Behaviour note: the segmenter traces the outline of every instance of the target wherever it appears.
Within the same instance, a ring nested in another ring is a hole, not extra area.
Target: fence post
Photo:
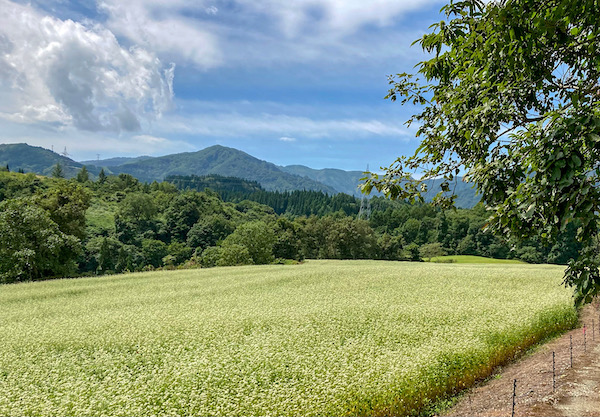
[[[552,355],[552,374],[553,380],[552,384],[553,388],[553,393],[555,390],[555,375],[556,377],[555,368],[555,353],[553,350]]]
[[[516,391],[517,379],[514,379],[513,383],[513,387],[512,404],[512,408],[511,417],[514,417],[515,415],[516,394]]]
[[[573,365],[573,350],[572,335],[570,335],[570,366],[572,369]]]

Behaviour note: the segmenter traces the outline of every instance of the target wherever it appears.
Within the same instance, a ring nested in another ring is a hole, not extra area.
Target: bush
[[[426,258],[431,261],[431,258],[443,256],[447,254],[443,247],[441,243],[437,242],[432,243],[428,243],[423,245],[419,248],[419,254],[421,258]]]
[[[247,248],[241,245],[233,243],[234,244],[228,244],[221,246],[219,253],[219,257],[216,263],[217,266],[223,266],[246,265],[254,263]]]
[[[415,243],[411,243],[405,247],[403,251],[403,257],[405,260],[416,261],[421,261],[419,250],[419,246]]]
[[[144,258],[145,264],[153,266],[154,268],[162,266],[163,259],[168,253],[167,246],[164,242],[157,240],[150,239],[146,239],[142,241],[142,250]]]
[[[177,265],[181,264],[187,260],[191,257],[193,253],[193,249],[180,242],[172,242],[167,249],[168,253],[167,257],[169,257],[169,263],[173,265]]]
[[[201,253],[200,258],[200,263],[203,268],[215,267],[216,266],[220,256],[221,247],[212,246],[207,248]]]
[[[254,264],[267,264],[273,261],[273,247],[276,241],[276,237],[271,227],[261,221],[252,221],[254,222],[245,223],[237,227],[235,231],[224,240],[222,246],[238,245],[246,248]]]
[[[537,249],[532,246],[525,246],[517,250],[517,257],[522,260],[528,263],[541,263],[542,259],[541,255]]]

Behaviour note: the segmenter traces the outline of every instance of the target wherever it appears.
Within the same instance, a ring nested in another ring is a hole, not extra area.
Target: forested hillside
[[[201,175],[214,174],[237,177],[259,182],[266,190],[292,190],[296,189],[319,190],[335,194],[335,189],[313,180],[290,174],[282,171],[274,164],[260,160],[236,149],[216,145],[197,152],[175,154],[129,163],[111,169],[115,172],[128,173],[143,181],[163,180],[170,175]]]
[[[303,193],[294,193],[303,190],[322,192],[330,195],[342,193],[362,198],[359,188],[360,180],[364,175],[362,171],[345,171],[337,169],[326,169],[316,170],[300,165],[279,167],[266,161],[262,161],[236,149],[219,146],[214,146],[197,152],[174,154],[156,158],[145,156],[133,158],[119,157],[107,159],[76,162],[69,158],[46,149],[25,144],[0,145],[0,167],[8,167],[11,171],[28,172],[49,176],[59,163],[62,171],[61,175],[66,178],[75,177],[81,168],[85,166],[91,178],[95,179],[102,171],[109,175],[128,173],[144,182],[161,181],[170,178],[177,178],[178,183],[188,182],[187,187],[201,191],[206,188],[197,182],[200,177],[233,177],[256,183],[263,190],[294,194],[294,198]],[[472,208],[478,203],[479,198],[470,184],[457,177],[451,188],[456,197],[456,206],[460,208]],[[425,201],[431,201],[438,190],[439,181],[431,180],[426,182],[429,191],[424,194]],[[295,209],[291,212],[295,214],[313,214],[324,213],[311,205],[302,203],[303,209]],[[228,201],[235,201],[248,196],[234,195],[220,186],[221,196]],[[273,196],[267,195],[260,197],[249,198],[255,201],[265,202]],[[288,204],[280,203],[278,213],[288,210]],[[196,183],[192,184],[183,177],[196,177]],[[372,195],[381,196],[379,192]]]
[[[260,183],[262,187],[268,190],[286,191],[297,190],[319,190],[332,194],[340,191],[314,180],[282,171],[276,165],[256,158],[236,149],[216,145],[196,152],[178,153],[155,158],[144,156],[133,158],[113,158],[95,161],[76,162],[69,158],[46,149],[23,144],[13,144],[9,145],[0,145],[0,166],[9,168],[13,171],[31,172],[50,176],[57,163],[61,166],[65,178],[73,178],[80,168],[85,165],[90,174],[96,177],[102,169],[107,174],[127,173],[144,182],[161,181],[169,175],[212,175],[233,176]]]
[[[327,194],[321,191],[308,191],[304,190],[286,191],[266,191],[257,183],[233,177],[226,177],[214,175],[206,176],[167,176],[166,181],[172,183],[181,190],[190,190],[203,191],[207,188],[217,192],[223,201],[237,203],[248,200],[260,203],[269,206],[279,215],[283,214],[295,216],[325,215],[340,211],[348,215],[358,215],[361,202],[355,197],[347,194],[339,193],[332,195]]]
[[[331,187],[340,192],[351,195],[358,196],[361,194],[359,189],[360,179],[366,175],[361,171],[346,171],[338,169],[314,169],[301,165],[290,165],[288,166],[279,167],[285,172],[296,175],[309,178],[318,181]]]
[[[445,254],[469,254],[500,258],[513,258],[533,262],[565,263],[578,249],[572,238],[577,225],[571,224],[558,244],[550,248],[541,246],[536,239],[515,246],[484,231],[487,212],[480,206],[467,210],[441,211],[429,204],[411,205],[378,197],[372,198],[370,219],[358,218],[360,200],[344,194],[330,196],[320,192],[299,192],[285,193],[253,191],[249,195],[265,204],[247,199],[229,202],[208,187],[204,191],[180,190],[169,182],[143,183],[128,174],[101,176],[93,182],[83,168],[74,179],[53,178],[10,172],[0,172],[0,270],[0,282],[10,282],[86,274],[99,274],[160,268],[195,267],[299,261],[305,258],[410,260],[417,261]],[[214,177],[207,184],[233,184],[237,181]],[[310,206],[312,215],[301,214]]]
[[[57,163],[61,164],[65,177],[74,177],[83,165],[57,153],[51,151],[40,147],[36,147],[25,144],[0,144],[0,167],[7,167],[13,171],[31,172],[49,176]]]

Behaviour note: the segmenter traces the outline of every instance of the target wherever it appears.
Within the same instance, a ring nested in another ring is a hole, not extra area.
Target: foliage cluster
[[[182,190],[191,190],[202,191],[209,189],[217,192],[223,201],[238,203],[247,200],[254,201],[269,206],[279,215],[284,214],[294,216],[322,216],[342,211],[347,215],[357,215],[360,207],[360,201],[353,196],[342,193],[330,195],[322,191],[306,190],[282,191],[266,191],[256,182],[233,177],[226,177],[215,175],[197,176],[193,175],[187,176],[168,176],[165,181],[172,183]]]
[[[6,219],[0,228],[1,247],[0,280],[6,282],[79,274],[99,274],[160,268],[199,267],[269,263],[287,259],[299,261],[305,258],[350,259],[420,260],[442,255],[477,255],[495,258],[512,258],[534,263],[546,262],[563,264],[576,255],[579,246],[573,243],[574,227],[568,228],[561,241],[550,247],[543,245],[541,239],[531,239],[516,245],[483,231],[487,214],[480,205],[471,210],[442,211],[428,204],[412,205],[379,197],[371,198],[372,214],[369,220],[358,218],[359,199],[341,194],[330,196],[321,192],[301,191],[287,193],[260,191],[247,194],[248,199],[227,202],[209,188],[204,191],[179,190],[169,182],[145,184],[127,174],[101,176],[93,183],[84,168],[75,177],[69,180],[6,172],[0,173],[1,216]],[[297,216],[297,212],[318,214]]]
[[[441,177],[438,201],[445,206],[453,199],[447,194],[455,176],[462,172],[475,184],[485,204],[492,209],[490,227],[504,236],[525,239],[540,235],[548,242],[555,242],[573,222],[577,225],[576,239],[585,247],[570,263],[565,273],[565,282],[575,288],[577,302],[589,302],[600,290],[600,262],[597,257],[596,238],[600,222],[600,43],[600,27],[596,18],[600,5],[597,0],[507,0],[488,2],[477,0],[452,0],[442,9],[448,19],[432,26],[432,30],[417,41],[430,58],[418,64],[418,75],[402,74],[390,78],[391,87],[388,98],[419,106],[420,110],[408,122],[417,123],[421,144],[413,157],[400,157],[383,176],[373,175],[365,186],[366,191],[374,187],[393,198],[418,198],[424,180]],[[424,173],[417,182],[410,175],[415,171]]]

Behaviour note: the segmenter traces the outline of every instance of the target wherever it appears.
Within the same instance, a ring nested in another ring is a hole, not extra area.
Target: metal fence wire
[[[561,379],[575,364],[587,354],[589,343],[596,344],[596,332],[597,330],[600,338],[600,315],[597,320],[592,320],[591,328],[585,323],[581,329],[581,331],[575,338],[571,333],[569,345],[564,349],[548,352],[547,359],[538,371],[537,383],[533,384],[530,382],[531,378],[526,382],[520,382],[518,378],[505,381],[511,385],[511,396],[506,399],[508,408],[512,417],[519,414],[519,407],[531,405],[538,400],[540,396],[546,396],[554,393],[560,389],[565,383]],[[470,415],[475,416],[483,416],[488,414],[473,409],[471,393],[468,394]],[[589,334],[591,331],[591,341]],[[598,325],[598,329],[594,328]]]

